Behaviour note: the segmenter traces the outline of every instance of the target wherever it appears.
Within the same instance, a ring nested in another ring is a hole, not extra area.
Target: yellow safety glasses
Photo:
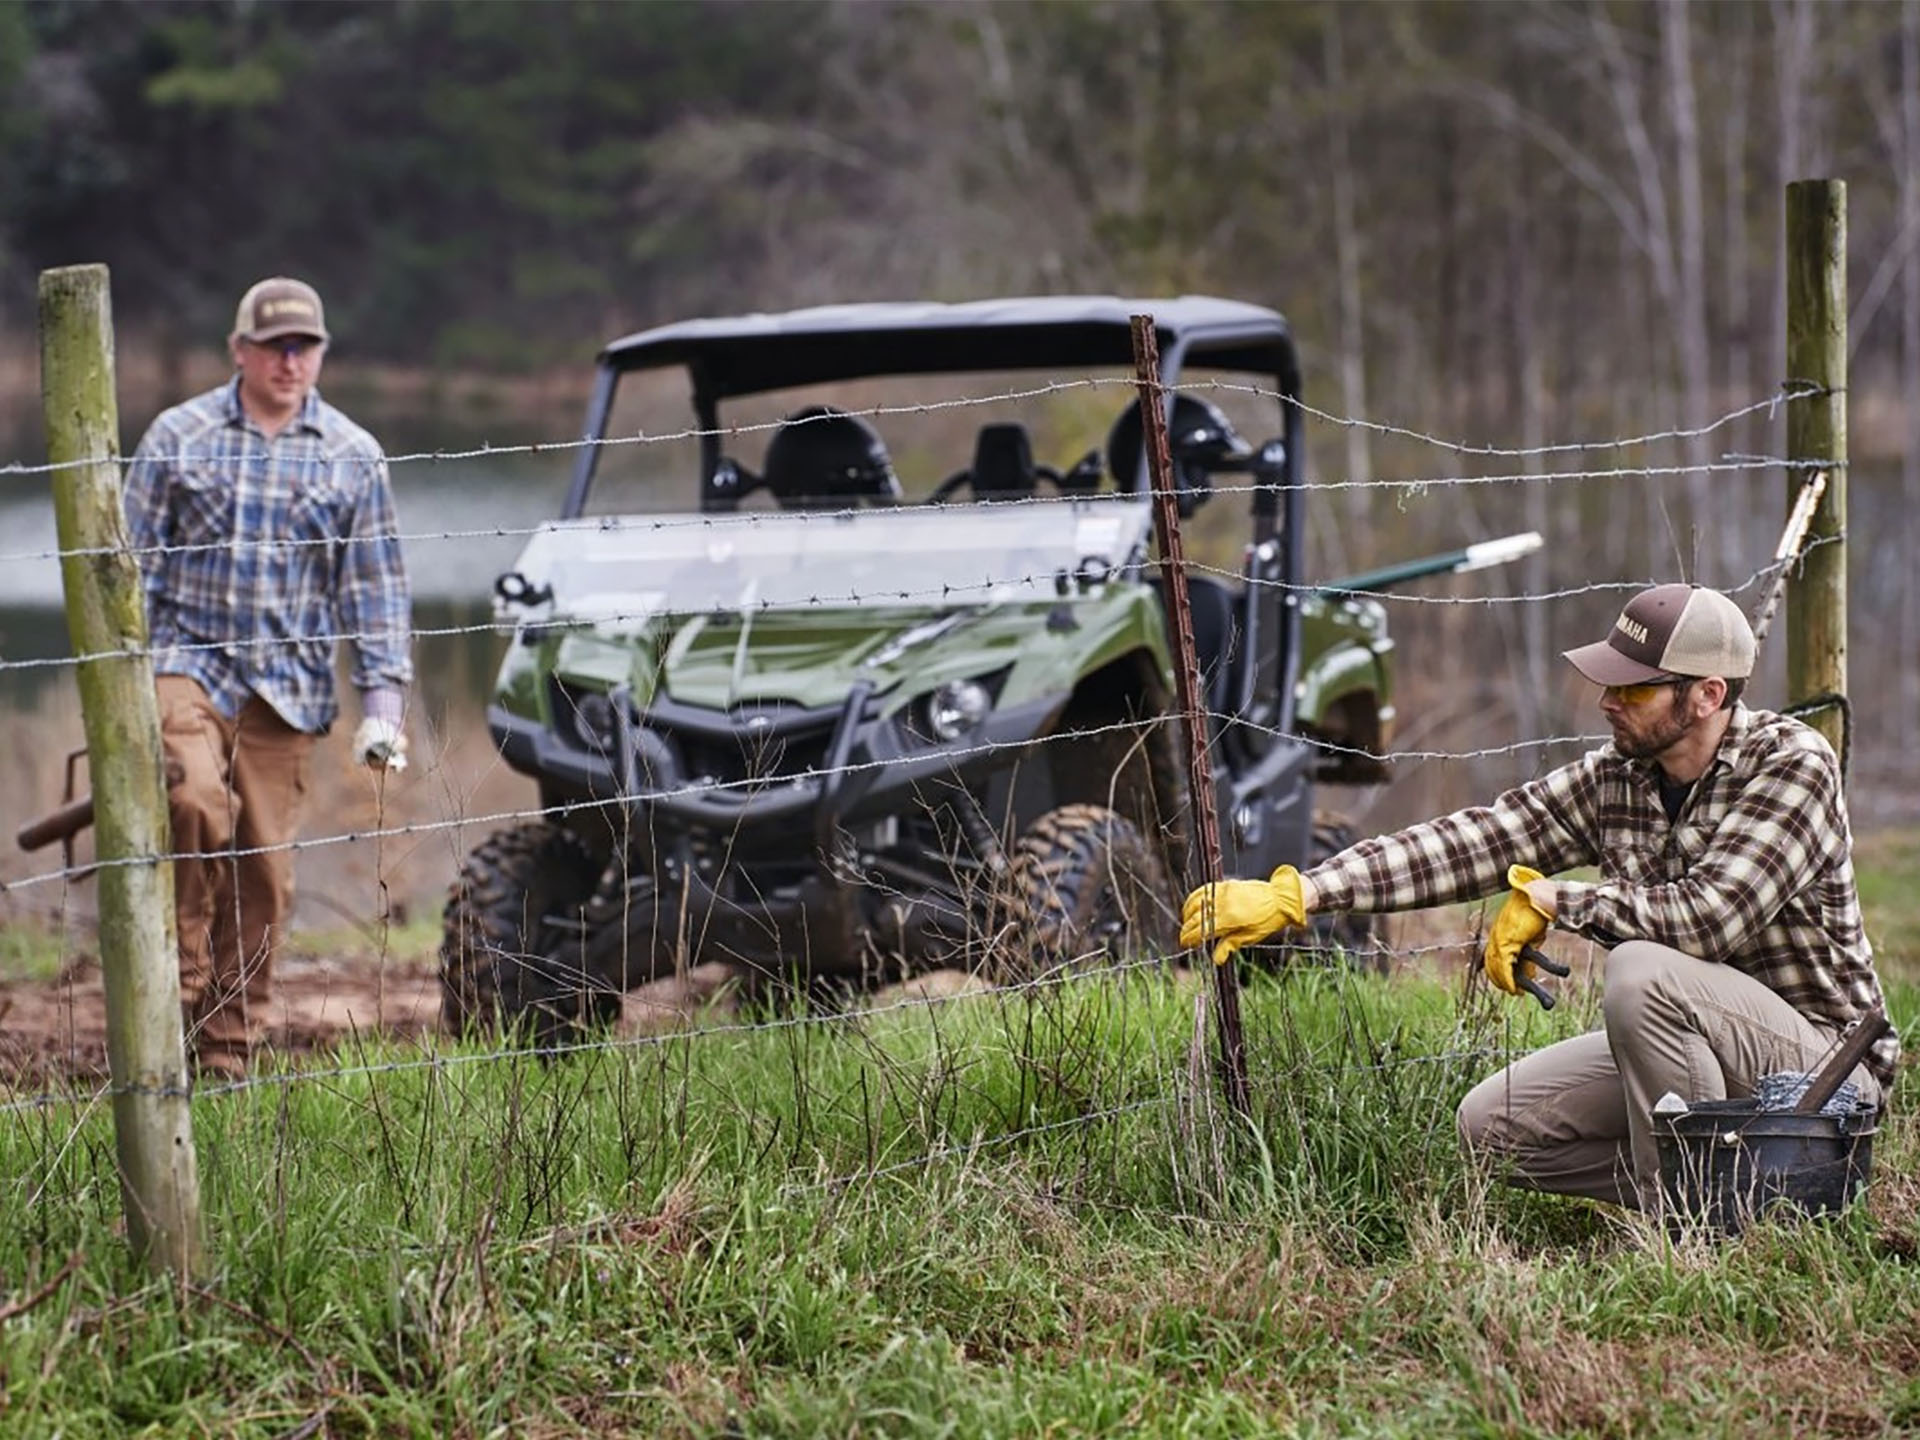
[[[1690,683],[1688,677],[1677,677],[1633,684],[1603,686],[1603,694],[1608,698],[1630,706],[1638,706],[1650,700],[1661,690]]]

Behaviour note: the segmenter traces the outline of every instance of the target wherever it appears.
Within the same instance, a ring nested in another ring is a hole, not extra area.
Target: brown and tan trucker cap
[[[1586,679],[1603,686],[1638,684],[1673,677],[1747,678],[1753,669],[1756,640],[1740,606],[1718,591],[1681,582],[1653,587],[1638,594],[1625,606],[1606,639],[1565,652],[1564,656]]]
[[[290,335],[312,336],[323,341],[328,340],[321,300],[313,287],[301,281],[285,277],[273,277],[255,283],[240,300],[233,335],[242,340],[261,342]]]

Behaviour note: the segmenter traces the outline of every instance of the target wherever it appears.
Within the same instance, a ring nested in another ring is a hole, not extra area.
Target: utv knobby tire
[[[575,1037],[585,1026],[610,1023],[620,1012],[620,994],[563,953],[542,953],[549,946],[542,920],[549,915],[576,913],[595,887],[598,867],[577,837],[559,826],[537,822],[498,831],[469,854],[454,882],[445,908],[441,960],[442,1016],[445,1027],[455,1033],[507,1031],[526,1026],[540,1044],[560,1043]]]
[[[1112,810],[1128,820],[1144,835],[1158,837],[1157,852],[1167,873],[1178,873],[1186,862],[1189,788],[1183,757],[1185,728],[1178,718],[1118,725],[1099,717],[1088,718],[1090,732],[1063,743],[1057,740],[1052,760],[1057,795],[1062,802],[1084,802]]]
[[[1304,935],[1298,929],[1282,932],[1285,938],[1241,952],[1247,963],[1261,969],[1278,970],[1294,964],[1344,964],[1354,970],[1386,975],[1392,960],[1381,933],[1379,915],[1339,912],[1311,916]],[[1316,811],[1312,822],[1309,857],[1304,869],[1311,868],[1349,848],[1357,837],[1350,820],[1335,811]]]
[[[1064,965],[1100,964],[1141,955],[1169,955],[1178,931],[1167,878],[1158,850],[1130,820],[1103,806],[1073,803],[1045,813],[1017,840],[1008,874],[1009,913],[997,969],[1004,980],[1029,979]]]
[[[1318,916],[1309,921],[1314,944],[1322,961],[1343,958],[1350,968],[1381,974],[1389,973],[1392,956],[1386,945],[1379,914],[1342,912]],[[1337,811],[1316,811],[1312,822],[1309,869],[1353,846],[1358,837],[1351,821]]]

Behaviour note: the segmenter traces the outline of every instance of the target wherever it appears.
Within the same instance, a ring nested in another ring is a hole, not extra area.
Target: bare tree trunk
[[[1002,142],[1007,156],[1008,176],[1016,193],[1032,194],[1044,189],[1032,140],[1025,122],[1020,81],[1015,72],[1011,51],[994,6],[982,3],[973,8],[973,16],[985,73],[985,83],[998,114]],[[1068,284],[1066,257],[1051,225],[1036,229],[1034,267],[1049,290],[1060,291]]]
[[[1351,165],[1344,56],[1339,6],[1326,10],[1323,46],[1329,126],[1329,161],[1338,292],[1340,373],[1344,413],[1349,420],[1368,419],[1360,267],[1361,240],[1355,220],[1354,173]],[[1349,425],[1345,431],[1347,479],[1362,484],[1372,479],[1370,431],[1358,425]],[[1358,500],[1349,513],[1355,524],[1364,521],[1367,491],[1347,491]]]
[[[1514,380],[1522,474],[1532,478],[1543,472],[1546,437],[1544,362],[1539,327],[1542,291],[1539,260],[1534,242],[1536,221],[1547,207],[1515,204],[1506,208],[1511,356],[1509,362]],[[1530,603],[1504,608],[1517,611],[1518,648],[1523,664],[1517,716],[1521,734],[1532,736],[1551,734],[1548,698],[1552,693],[1546,604]],[[1540,180],[1524,138],[1508,129],[1509,164],[1517,195],[1538,196]],[[1530,480],[1521,486],[1521,515],[1524,526],[1547,536],[1551,525],[1544,482]],[[1539,593],[1547,587],[1546,554],[1537,552],[1520,563],[1514,588],[1521,594]],[[1517,66],[1509,81],[1518,92],[1526,89],[1526,74]]]
[[[1662,50],[1672,122],[1677,175],[1677,308],[1674,318],[1683,400],[1683,426],[1694,430],[1710,420],[1710,386],[1705,269],[1704,211],[1699,134],[1691,52],[1691,18],[1685,0],[1664,0],[1660,13]],[[1717,519],[1740,515],[1742,504],[1714,504],[1715,477],[1704,468],[1711,458],[1715,437],[1693,435],[1681,446],[1684,463],[1692,468],[1688,478],[1692,526],[1715,537],[1711,547],[1717,570],[1727,571],[1740,547],[1735,523],[1716,524]]]
[[[1772,89],[1776,98],[1774,149],[1778,167],[1774,177],[1771,234],[1775,247],[1774,284],[1770,287],[1769,328],[1766,353],[1772,381],[1775,386],[1792,385],[1797,378],[1787,373],[1787,314],[1784,275],[1784,196],[1787,184],[1808,175],[1808,102],[1805,89],[1813,79],[1813,18],[1806,0],[1771,0]],[[1783,674],[1784,645],[1766,647],[1770,653],[1762,657],[1763,668],[1771,662],[1775,685]],[[1785,429],[1783,409],[1775,420],[1767,453],[1783,453]]]
[[[1677,351],[1672,330],[1676,322],[1684,326],[1674,231],[1665,189],[1665,170],[1647,127],[1645,93],[1637,57],[1628,53],[1616,23],[1598,6],[1589,11],[1589,24],[1603,68],[1615,118],[1630,156],[1643,214],[1655,305],[1636,329],[1650,362],[1633,380],[1638,386],[1638,395],[1620,412],[1625,415],[1639,414],[1646,429],[1675,427],[1683,407],[1673,401],[1672,362],[1658,363],[1653,357],[1673,356]],[[1692,575],[1693,554],[1666,488],[1656,482],[1644,487],[1648,542],[1675,557],[1661,569],[1677,565],[1679,575]]]
[[[1902,235],[1907,242],[1902,268],[1902,395],[1906,397],[1902,476],[1904,541],[1899,552],[1906,557],[1898,630],[1901,671],[1896,739],[1899,753],[1910,757],[1920,739],[1920,583],[1913,560],[1920,538],[1920,404],[1920,254],[1920,245],[1912,242],[1920,226],[1920,0],[1905,0],[1901,13],[1900,56],[1902,163],[1899,168],[1899,193]]]
[[[1723,139],[1724,205],[1723,272],[1725,283],[1723,328],[1726,339],[1724,382],[1731,408],[1741,407],[1756,398],[1753,391],[1750,282],[1746,203],[1746,158],[1752,40],[1749,10],[1736,5],[1727,12],[1732,34],[1727,72]],[[1749,453],[1761,448],[1751,443],[1752,421],[1742,419],[1727,430],[1720,449]]]
[[[1807,160],[1807,101],[1805,91],[1811,79],[1813,40],[1812,7],[1804,0],[1773,0],[1774,91],[1778,100],[1777,131],[1774,148],[1779,162],[1774,193],[1781,196],[1789,182],[1803,178]],[[1794,377],[1785,375],[1786,318],[1784,285],[1775,284],[1773,293],[1770,353],[1773,373],[1780,383],[1791,383]]]

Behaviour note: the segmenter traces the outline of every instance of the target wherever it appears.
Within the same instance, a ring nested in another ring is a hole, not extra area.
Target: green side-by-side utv
[[[1301,380],[1287,323],[1273,310],[1226,300],[1051,297],[958,304],[859,304],[672,324],[606,346],[565,505],[496,584],[497,614],[511,634],[488,721],[505,763],[537,782],[543,817],[495,832],[466,858],[446,906],[444,1014],[453,1027],[529,1022],[550,1041],[617,1016],[624,991],[683,966],[719,960],[769,979],[854,984],[955,965],[1013,978],[1092,957],[1167,954],[1192,866],[1188,782],[1132,361],[1131,315],[1155,317],[1178,507],[1188,528],[1189,582],[1227,872],[1248,875],[1327,854],[1347,837],[1315,812],[1315,783],[1377,781],[1393,720],[1385,613],[1361,584],[1323,590],[1304,581]],[[1364,946],[1358,927],[1328,938]]]

